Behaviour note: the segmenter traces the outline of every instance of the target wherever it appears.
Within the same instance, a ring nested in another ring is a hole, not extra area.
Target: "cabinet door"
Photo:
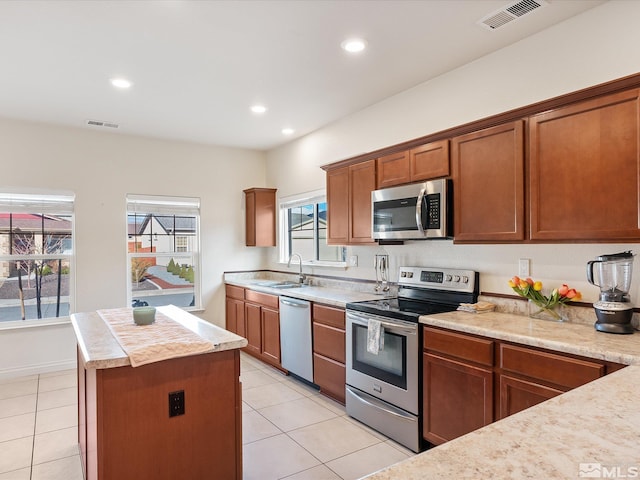
[[[449,176],[450,172],[449,151],[449,140],[441,140],[443,141],[434,142],[420,146],[410,150],[410,180],[414,182],[436,178]]]
[[[275,226],[276,210],[276,189],[256,188],[244,190],[245,195],[246,213],[246,246],[276,246]]]
[[[326,171],[327,197],[327,245],[346,245],[349,241],[349,166]]]
[[[261,306],[248,303],[245,303],[245,336],[249,344],[245,348],[249,351],[257,355],[261,355],[262,350],[261,319]]]
[[[373,243],[372,232],[372,224],[371,195],[372,191],[375,190],[376,180],[376,171],[375,160],[372,160],[349,166],[349,190],[350,204],[349,211],[350,215],[349,224],[349,243],[356,244]]]
[[[477,367],[469,364],[443,358],[432,354],[423,353],[423,437],[428,441],[436,445],[446,442],[489,424],[493,422],[493,374],[491,369]]]
[[[536,383],[519,379],[505,375],[500,375],[500,399],[499,414],[501,419],[554,397],[563,393],[563,391]]]
[[[262,340],[262,355],[265,360],[276,365],[280,365],[281,361],[280,350],[279,312],[268,308],[262,307],[261,312]]]
[[[227,297],[226,300],[226,329],[243,337],[245,332],[244,321],[245,317],[244,312],[244,301]]]
[[[638,188],[640,176],[638,137],[640,104],[638,90],[632,90],[565,107],[532,117],[529,123],[530,145],[530,193],[531,238],[543,240],[636,240],[640,238]]]
[[[452,140],[452,170],[454,186],[454,237],[456,241],[512,241],[525,239],[524,201],[524,128],[522,120],[457,137]]]
[[[380,157],[376,160],[377,176],[377,189],[398,185],[410,183],[411,181],[410,160],[409,151],[403,151]]]
[[[346,370],[344,364],[318,354],[314,352],[313,356],[314,362],[314,383],[320,387],[321,392],[333,398],[343,404],[345,403],[345,394]]]

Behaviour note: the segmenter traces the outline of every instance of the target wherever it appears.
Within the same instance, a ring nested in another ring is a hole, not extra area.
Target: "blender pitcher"
[[[631,280],[634,255],[629,251],[619,253],[603,255],[598,257],[597,260],[589,261],[587,265],[587,278],[590,284],[600,287],[600,300],[610,302],[630,302],[629,291],[631,287]],[[598,284],[594,279],[594,266],[597,271]]]

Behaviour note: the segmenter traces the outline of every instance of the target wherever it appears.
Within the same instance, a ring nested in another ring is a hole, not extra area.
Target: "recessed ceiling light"
[[[264,113],[268,110],[267,109],[264,105],[262,105],[256,104],[258,105],[254,105],[250,108],[253,113],[260,114]]]
[[[341,43],[341,47],[346,51],[350,53],[358,53],[362,51],[366,48],[367,44],[365,40],[357,38],[351,38],[346,40]]]
[[[127,89],[131,87],[133,83],[123,78],[112,78],[111,80],[111,84],[115,87],[123,89]]]
[[[287,135],[292,135],[294,133],[294,129],[290,128],[283,128],[282,130],[282,134]]]

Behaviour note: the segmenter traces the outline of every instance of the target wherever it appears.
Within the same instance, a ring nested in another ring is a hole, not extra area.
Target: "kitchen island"
[[[81,455],[86,480],[104,480],[130,478],[172,479],[177,478],[242,478],[241,399],[239,349],[246,345],[246,339],[199,319],[175,306],[158,307],[158,312],[212,346],[198,355],[186,355],[133,367],[130,358],[104,318],[106,311],[72,314],[72,323],[78,343],[78,430]],[[154,325],[138,327],[153,334]]]
[[[367,477],[372,480],[405,479],[486,478],[509,479],[529,478],[561,479],[587,477],[596,478],[640,478],[640,410],[637,405],[640,394],[640,334],[615,335],[598,332],[592,326],[531,319],[523,316],[500,313],[472,314],[461,312],[450,312],[420,317],[420,322],[426,325],[597,359],[631,365],[422,453]]]

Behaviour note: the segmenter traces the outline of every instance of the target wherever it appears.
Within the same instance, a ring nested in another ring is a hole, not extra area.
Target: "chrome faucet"
[[[299,271],[298,282],[299,284],[303,284],[306,280],[306,276],[302,273],[302,259],[300,255],[296,253],[292,253],[289,258],[288,262],[287,267],[291,267],[291,261],[294,256],[297,256],[299,260]]]

